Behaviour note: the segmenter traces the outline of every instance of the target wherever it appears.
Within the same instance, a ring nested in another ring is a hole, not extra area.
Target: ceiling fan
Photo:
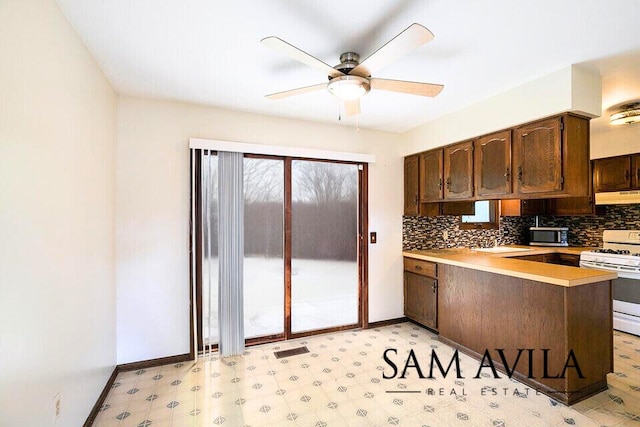
[[[269,47],[286,54],[300,62],[327,74],[329,82],[289,90],[266,95],[267,98],[275,100],[319,90],[326,89],[342,101],[344,111],[347,116],[360,114],[360,98],[372,89],[377,89],[423,96],[433,97],[439,94],[444,86],[439,84],[375,78],[371,77],[374,72],[433,39],[434,35],[426,28],[415,22],[361,62],[360,55],[354,52],[346,52],[340,55],[340,64],[333,67],[277,37],[273,36],[264,38],[260,41]]]

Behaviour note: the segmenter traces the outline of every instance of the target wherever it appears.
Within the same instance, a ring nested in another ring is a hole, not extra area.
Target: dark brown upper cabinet
[[[562,150],[561,127],[562,123],[558,117],[522,126],[515,130],[514,157],[515,188],[517,193],[523,194],[557,192],[562,190]]]
[[[500,200],[500,216],[521,216],[542,215],[546,213],[545,206],[545,199],[523,199],[525,200],[517,199]]]
[[[640,189],[640,154],[628,155],[593,160],[594,167],[593,178],[595,192],[602,192],[621,191],[633,189]]]
[[[419,214],[419,155],[413,155],[404,158],[404,215],[410,216]]]
[[[475,179],[476,193],[479,198],[484,199],[499,198],[499,196],[507,195],[512,192],[511,179],[511,130],[506,130],[480,137],[475,142],[474,157]]]
[[[632,187],[640,189],[640,154],[636,154],[632,156]]]
[[[420,202],[435,202],[443,200],[444,177],[443,179],[443,149],[438,149],[419,154],[420,182],[419,181],[420,193]]]
[[[445,200],[460,200],[472,198],[474,194],[473,189],[473,140],[463,142],[445,147],[444,150],[444,173],[445,181],[444,196]]]
[[[593,214],[592,169],[589,154],[589,119],[569,113],[560,115],[451,145],[410,156],[405,158],[405,215],[443,215],[453,212],[470,211],[474,200],[513,199],[519,201],[503,206],[508,215],[524,215],[544,213],[551,215]],[[640,154],[632,156],[629,176],[635,188],[640,188]],[[548,199],[564,199],[549,202]],[[532,203],[539,198],[541,203]],[[451,205],[455,202],[461,205]]]
[[[559,216],[574,216],[595,215],[595,205],[593,196],[586,197],[579,197],[557,198],[545,199],[546,215]]]
[[[589,119],[569,114],[564,115],[523,125],[515,129],[513,144],[513,175],[514,195],[523,198],[562,197],[574,196],[578,197],[591,195],[591,174],[589,158]]]

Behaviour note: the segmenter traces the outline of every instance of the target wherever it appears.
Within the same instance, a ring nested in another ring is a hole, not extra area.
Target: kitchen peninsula
[[[428,326],[438,330],[440,340],[485,362],[486,351],[499,371],[514,370],[513,377],[566,404],[572,404],[607,388],[606,374],[613,371],[612,307],[611,280],[617,278],[615,273],[515,259],[508,256],[539,254],[542,250],[514,248],[512,253],[506,249],[500,253],[483,252],[466,249],[405,251],[405,294],[417,290],[419,275],[428,276],[430,287],[424,290],[426,298],[406,298],[404,307],[408,317],[422,308],[412,308],[410,299],[423,304],[427,301],[433,302],[434,314],[423,317],[432,321]],[[567,251],[567,249],[543,249],[544,252]]]

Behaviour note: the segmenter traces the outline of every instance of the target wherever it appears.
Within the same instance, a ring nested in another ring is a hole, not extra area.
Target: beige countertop
[[[509,257],[546,254],[553,253],[561,253],[579,255],[582,251],[592,249],[583,247],[537,247],[513,245],[507,246],[516,250],[512,252],[489,253],[466,248],[419,250],[403,251],[403,256],[411,258],[467,268],[531,280],[567,287],[582,285],[596,282],[612,280],[618,277],[616,273],[599,270],[514,259]],[[527,251],[517,251],[517,249],[528,249]]]

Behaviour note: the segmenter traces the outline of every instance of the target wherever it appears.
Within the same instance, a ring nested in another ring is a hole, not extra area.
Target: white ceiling
[[[436,34],[433,41],[379,71],[374,77],[442,83],[446,86],[440,96],[429,98],[374,90],[362,98],[362,114],[358,117],[344,118],[341,123],[389,131],[401,132],[571,64],[583,63],[600,71],[603,76],[603,111],[614,104],[640,98],[640,0],[428,0],[408,1],[333,0],[313,1],[279,0],[242,0],[228,1],[204,0],[159,1],[155,0],[58,0],[59,4],[102,68],[118,93],[191,102],[236,110],[333,123],[338,123],[338,101],[328,93],[322,91],[276,101],[265,99],[266,94],[327,81],[325,75],[262,45],[260,39],[274,34],[331,65],[336,65],[341,52],[356,51],[364,58],[412,23],[417,21]]]

